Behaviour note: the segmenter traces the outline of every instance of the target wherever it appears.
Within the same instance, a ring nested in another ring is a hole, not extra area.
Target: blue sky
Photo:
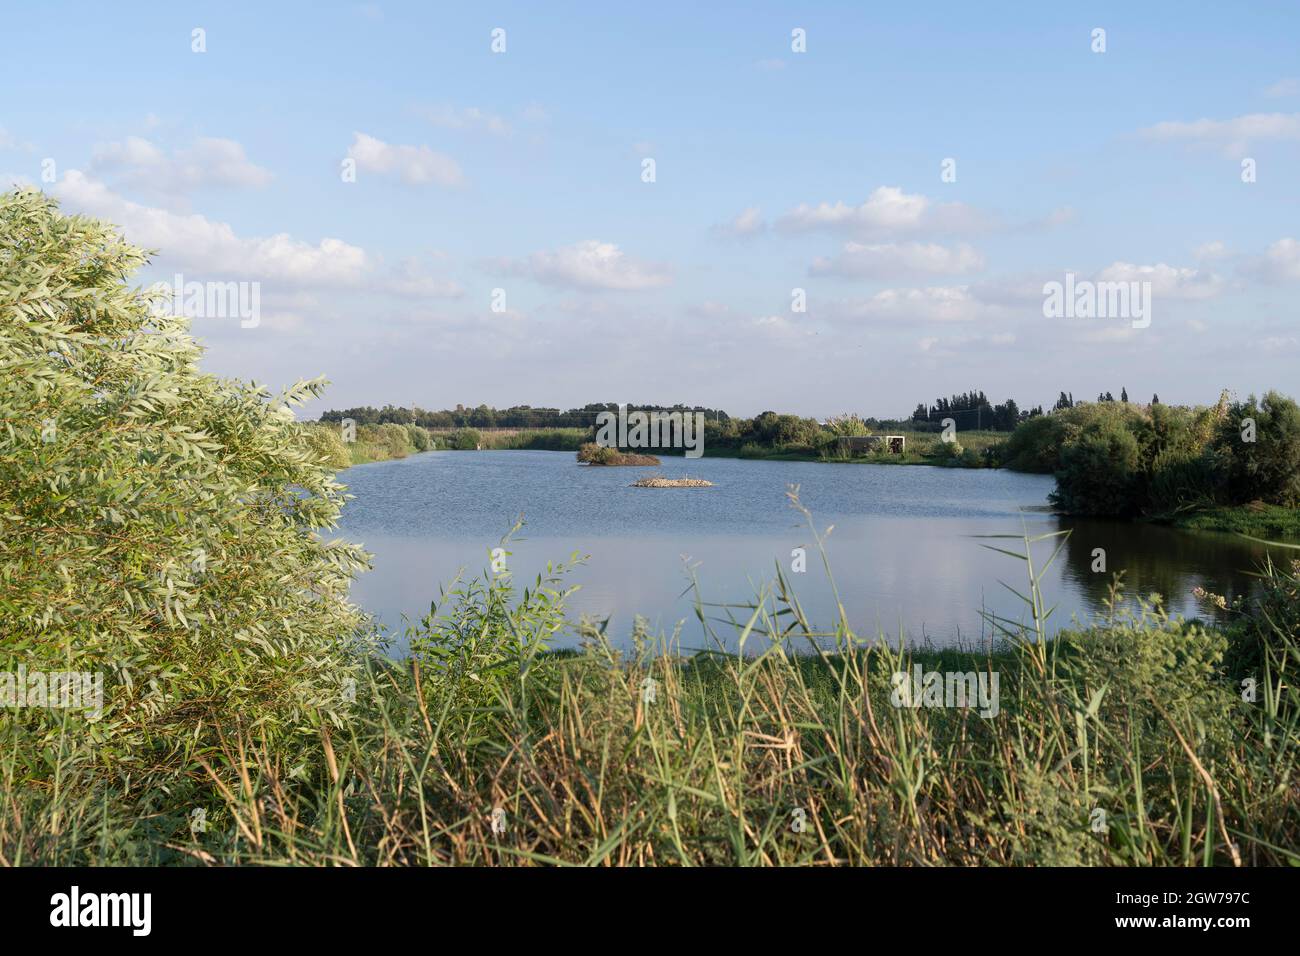
[[[196,316],[209,370],[277,386],[325,373],[334,384],[321,406],[687,402],[752,414],[767,408],[809,414],[906,415],[918,401],[969,388],[1049,405],[1061,388],[1089,398],[1104,390],[1192,403],[1274,387],[1296,394],[1300,351],[1300,9],[1294,5],[1126,4],[649,4],[494,4],[457,9],[384,1],[378,3],[40,4],[6,10],[7,53],[0,70],[0,174],[54,193],[67,209],[108,218],[159,255],[145,280],[254,281],[261,285],[260,324]],[[1042,285],[1065,275],[1152,282],[1152,322],[1044,318]],[[806,289],[807,312],[792,312],[792,289]],[[793,29],[806,30],[806,52],[791,51]],[[491,52],[493,29],[505,29],[505,53]],[[1255,160],[1256,182],[1242,182],[1242,159]],[[1106,52],[1093,52],[1093,29],[1106,30]],[[192,52],[193,29],[203,29],[207,52]],[[343,182],[342,162],[356,161],[356,182]],[[940,179],[947,158],[956,160],[956,181]],[[505,290],[505,312],[492,311],[494,289]],[[644,159],[655,160],[655,182],[643,182]]]

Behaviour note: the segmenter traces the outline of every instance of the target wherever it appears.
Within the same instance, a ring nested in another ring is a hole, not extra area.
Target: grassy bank
[[[350,441],[345,440],[343,429],[336,423],[315,422],[302,424],[313,444],[333,467],[341,469],[355,465],[399,459],[428,450],[502,450],[517,449],[577,451],[586,432],[581,429],[546,429],[500,432],[460,429],[430,430],[411,424],[359,425]]]
[[[555,428],[533,429],[522,428],[511,430],[463,429],[440,430],[436,429],[430,431],[431,435],[454,448],[490,450],[545,450],[577,452],[584,441],[591,440],[589,431],[578,428]]]
[[[1257,503],[1243,505],[1218,507],[1177,517],[1169,521],[1173,526],[1190,530],[1223,532],[1243,534],[1259,538],[1278,540],[1300,540],[1300,509]]]

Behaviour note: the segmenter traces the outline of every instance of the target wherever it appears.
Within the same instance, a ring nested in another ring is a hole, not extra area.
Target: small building
[[[883,447],[889,454],[903,454],[905,450],[905,435],[871,435],[869,436],[842,436],[838,438],[838,446],[840,451],[849,455],[856,455],[867,454],[878,451]]]

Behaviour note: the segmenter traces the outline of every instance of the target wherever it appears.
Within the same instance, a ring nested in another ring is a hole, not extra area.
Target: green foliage
[[[359,440],[370,442],[378,446],[384,459],[399,459],[407,457],[412,447],[411,440],[406,426],[396,423],[387,423],[375,426],[364,426],[357,430]]]
[[[1061,450],[1061,465],[1056,474],[1057,485],[1050,497],[1054,505],[1071,514],[1094,515],[1124,515],[1134,513],[1138,505],[1135,495],[1141,462],[1137,439],[1117,421],[1098,421],[1084,427],[1068,438]]]
[[[202,374],[185,319],[154,314],[145,296],[127,283],[147,259],[106,224],[60,214],[53,200],[30,190],[0,196],[0,540],[1,670],[86,671],[104,675],[104,715],[36,708],[0,711],[12,773],[41,778],[56,756],[55,743],[70,734],[95,741],[92,763],[114,773],[148,772],[157,785],[170,774],[195,772],[194,756],[239,724],[276,742],[323,719],[338,722],[347,708],[343,687],[358,668],[357,646],[365,634],[365,620],[347,598],[350,577],[368,561],[359,548],[319,538],[315,529],[334,527],[345,496],[321,436],[295,423],[290,408],[320,394],[323,381],[300,382],[275,397],[256,386]]]
[[[1180,447],[1159,452],[1152,461],[1146,497],[1150,508],[1165,516],[1210,509],[1218,498],[1222,482],[1215,457],[1203,450],[1199,452],[1189,447]]]
[[[1060,407],[1051,414],[1028,419],[1010,436],[1000,454],[1004,465],[1014,470],[1052,472],[1058,481],[1053,498],[1059,508],[1073,514],[1126,516],[1143,515],[1166,518],[1255,501],[1288,506],[1300,505],[1300,409],[1293,400],[1270,391],[1261,402],[1229,403],[1225,392],[1215,407],[1191,409],[1154,403],[1148,407],[1111,401]],[[1253,442],[1247,425],[1253,422]]]
[[[448,437],[448,446],[453,450],[476,450],[481,443],[480,433],[475,429],[461,429],[451,433]]]
[[[1038,473],[1053,473],[1059,466],[1059,451],[1064,438],[1066,422],[1062,416],[1054,413],[1030,418],[1018,426],[1006,441],[1003,453],[1004,467],[1018,471]]]
[[[531,450],[578,451],[590,434],[587,429],[570,428],[566,429],[531,429],[510,433],[486,433],[482,436],[485,446],[494,449],[526,449]]]
[[[576,456],[578,462],[606,465],[613,463],[618,457],[617,449],[595,443],[583,443]]]
[[[1227,486],[1232,504],[1258,500],[1266,503],[1293,507],[1300,504],[1300,410],[1295,401],[1271,390],[1259,402],[1252,395],[1247,402],[1232,403],[1221,424],[1214,445],[1227,462]],[[1249,440],[1247,420],[1254,421],[1254,440]]]
[[[432,440],[430,434],[425,428],[412,424],[408,424],[404,426],[407,433],[407,440],[417,453],[421,453],[430,450]]]
[[[817,420],[800,418],[794,415],[782,414],[766,411],[751,421],[748,429],[742,430],[741,437],[747,444],[756,444],[770,446],[798,446],[809,448],[818,446],[818,437],[822,430]]]
[[[827,428],[833,437],[847,437],[868,436],[873,433],[867,425],[858,415],[850,413],[830,418],[827,423]]]
[[[1241,506],[1207,508],[1178,516],[1171,522],[1176,526],[1192,530],[1225,532],[1278,541],[1300,541],[1300,509],[1257,503],[1249,503]]]
[[[352,464],[352,457],[347,444],[343,440],[338,425],[322,423],[307,423],[302,426],[305,437],[322,462],[337,470],[345,469]]]

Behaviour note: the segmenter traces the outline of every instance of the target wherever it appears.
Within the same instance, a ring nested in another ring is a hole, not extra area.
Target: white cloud
[[[961,322],[974,320],[982,312],[982,305],[967,286],[886,289],[864,300],[841,300],[831,303],[826,310],[829,318],[836,321]]]
[[[916,275],[966,274],[982,270],[985,264],[984,258],[977,250],[965,243],[950,247],[935,243],[908,242],[904,243],[862,244],[848,241],[839,255],[833,258],[817,258],[809,271],[814,275],[833,275],[857,278],[888,279]]]
[[[97,145],[92,152],[91,169],[98,173],[118,173],[131,182],[162,192],[177,192],[209,186],[260,187],[269,183],[272,177],[269,171],[248,161],[242,146],[236,141],[220,138],[198,138],[190,148],[168,153],[151,141],[131,135],[123,140]]]
[[[364,250],[338,239],[326,238],[314,246],[283,233],[261,238],[240,238],[227,223],[214,222],[199,214],[180,214],[131,202],[77,170],[69,170],[52,190],[68,209],[109,221],[121,227],[128,240],[143,247],[159,250],[161,259],[170,268],[185,268],[208,274],[281,280],[297,283],[339,285],[358,285],[371,264]]]
[[[1226,120],[1213,120],[1205,118],[1190,122],[1170,121],[1160,122],[1139,132],[1146,138],[1159,141],[1182,141],[1194,144],[1220,148],[1227,154],[1234,157],[1242,155],[1251,145],[1259,142],[1300,139],[1300,113],[1259,113],[1245,115]]]
[[[734,238],[744,238],[756,235],[766,230],[766,225],[758,207],[749,207],[734,218],[726,222],[715,225],[712,231],[718,236]]]
[[[1264,91],[1266,96],[1276,98],[1288,97],[1300,95],[1300,78],[1288,77],[1280,80],[1269,87]]]
[[[1293,335],[1289,336],[1273,336],[1262,339],[1259,344],[1262,349],[1268,352],[1291,351],[1300,348],[1300,339]]]
[[[1185,267],[1176,267],[1161,263],[1154,265],[1138,265],[1122,262],[1116,262],[1098,272],[1096,280],[1110,282],[1150,282],[1152,295],[1160,298],[1190,300],[1204,300],[1220,294],[1225,288],[1224,280],[1217,275]]]
[[[458,185],[464,181],[461,170],[455,160],[426,146],[391,145],[364,133],[354,132],[354,140],[346,155],[355,160],[359,171],[398,176],[407,185],[423,185],[431,183],[447,186]]]
[[[395,294],[413,298],[461,298],[464,294],[464,288],[457,282],[436,276],[427,271],[422,263],[417,258],[408,258],[401,261],[382,282],[382,288]]]
[[[525,275],[543,284],[573,288],[630,291],[649,289],[666,285],[671,281],[671,273],[667,265],[636,260],[624,254],[617,245],[593,240],[586,240],[560,249],[532,253],[526,260],[505,260],[496,262],[496,267],[502,271],[518,275]]]
[[[756,318],[748,323],[748,331],[769,339],[777,340],[789,343],[809,338],[815,334],[806,324],[792,319],[787,315],[774,314]]]
[[[1283,282],[1300,280],[1300,242],[1292,238],[1283,238],[1270,245],[1262,257],[1258,258],[1246,267],[1246,271],[1256,275],[1268,282]]]
[[[500,136],[509,136],[512,131],[509,123],[501,117],[487,112],[475,107],[459,108],[444,105],[421,109],[421,115],[431,124],[439,127],[459,130],[470,129],[479,129]]]
[[[926,336],[921,338],[916,343],[919,350],[929,354],[934,358],[950,358],[969,352],[973,349],[980,350],[1001,349],[1015,344],[1017,337],[1011,333],[996,333],[991,335],[975,334],[964,335]]]
[[[805,232],[818,231],[845,232],[864,237],[908,234],[968,232],[986,229],[992,225],[981,213],[962,203],[938,203],[921,194],[909,194],[896,187],[881,186],[875,189],[864,203],[854,206],[839,202],[833,204],[824,202],[814,206],[803,203],[777,220],[777,228],[787,232]]]
[[[1221,241],[1212,241],[1197,246],[1193,251],[1193,256],[1198,260],[1214,260],[1224,258],[1230,253],[1225,243]]]

